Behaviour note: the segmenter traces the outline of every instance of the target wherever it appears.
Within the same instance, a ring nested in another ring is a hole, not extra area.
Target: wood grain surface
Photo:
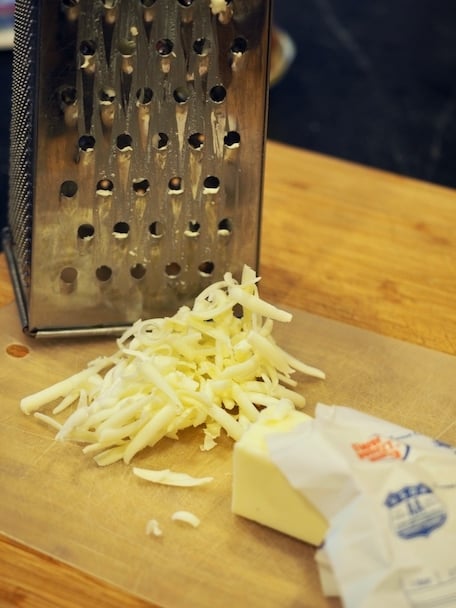
[[[0,258],[0,307],[4,306],[14,300],[14,296],[9,274],[7,267],[5,255],[1,253]]]
[[[456,201],[456,192],[450,189],[342,161],[275,143],[269,141],[267,149],[260,263],[263,295],[266,299],[448,353],[456,354]],[[13,299],[4,257],[0,255],[0,306]]]
[[[406,341],[445,353],[456,355],[456,194],[451,190],[343,162],[270,142],[267,151],[267,157],[261,255],[261,293],[265,299]],[[107,607],[152,605],[122,590],[2,536],[0,540],[0,606],[42,607],[51,605],[72,608],[80,605]],[[5,305],[14,299],[2,255],[0,261],[0,304]],[[6,390],[6,379],[3,375],[2,392]]]
[[[456,355],[456,191],[302,151],[292,150],[283,145],[271,144],[268,148],[261,254],[262,289],[266,297],[293,307]]]
[[[114,351],[114,338],[36,340],[23,337],[13,303],[0,309],[0,322],[9,329],[0,336],[0,382],[8,382],[0,415],[0,451],[2,494],[0,505],[1,530],[8,536],[88,574],[166,608],[223,608],[228,605],[242,606],[246,597],[251,608],[301,607],[324,608],[339,606],[336,600],[326,600],[321,593],[312,547],[231,513],[232,463],[232,441],[223,434],[213,451],[201,452],[202,429],[191,429],[181,434],[179,441],[167,439],[137,455],[131,465],[161,470],[167,468],[199,477],[212,476],[214,481],[201,488],[175,488],[151,484],[135,477],[124,462],[100,469],[79,445],[54,441],[55,430],[19,410],[19,399],[83,369],[88,361]],[[456,445],[455,395],[456,387],[456,358],[301,311],[293,311],[292,323],[274,324],[275,339],[294,356],[325,369],[328,377],[323,381],[297,374],[299,392],[306,397],[306,412],[313,415],[316,402],[348,405]],[[202,519],[198,530],[172,523],[170,514],[179,509],[188,509]],[[146,537],[146,522],[154,517],[164,531],[161,538]]]

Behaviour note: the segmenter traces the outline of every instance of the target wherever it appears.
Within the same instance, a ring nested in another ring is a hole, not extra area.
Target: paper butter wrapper
[[[304,495],[330,522],[324,545],[316,554],[323,591],[328,595],[340,595],[346,608],[382,608],[386,606],[427,608],[456,606],[456,451],[430,438],[407,429],[345,407],[318,404],[314,420],[290,433],[273,435],[268,440],[271,458],[289,480],[290,484]]]

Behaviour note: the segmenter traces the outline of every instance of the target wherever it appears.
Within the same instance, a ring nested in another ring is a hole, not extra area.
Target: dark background
[[[290,34],[297,48],[297,56],[285,79],[271,90],[269,138],[349,160],[452,187],[456,187],[456,2],[452,0],[303,0],[275,0],[275,22]]]
[[[296,146],[456,188],[456,0],[369,0],[275,0],[274,22],[291,35],[297,50],[296,58],[285,77],[270,91],[269,138]],[[11,65],[11,52],[0,51],[0,226],[6,223]]]

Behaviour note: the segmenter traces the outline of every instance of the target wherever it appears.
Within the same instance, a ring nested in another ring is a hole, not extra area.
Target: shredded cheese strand
[[[160,470],[154,470],[137,467],[133,467],[133,471],[134,475],[151,482],[160,484],[173,486],[188,487],[205,485],[213,481],[213,477],[208,477],[196,478],[185,473],[175,472],[168,469]]]
[[[196,297],[192,308],[184,305],[171,317],[135,321],[116,342],[118,350],[113,355],[96,359],[88,364],[87,368],[68,378],[23,399],[20,406],[25,414],[36,413],[50,403],[52,416],[66,417],[62,423],[41,412],[36,417],[57,430],[56,439],[83,443],[83,453],[91,455],[101,467],[122,460],[128,464],[140,450],[153,446],[165,437],[178,438],[179,432],[189,427],[203,427],[202,450],[213,449],[222,430],[235,441],[241,437],[246,427],[257,418],[259,409],[287,400],[297,407],[305,406],[305,397],[295,390],[297,383],[291,376],[297,371],[319,378],[326,377],[323,372],[298,360],[276,344],[273,335],[274,322],[290,322],[291,314],[263,301],[259,296],[257,283],[259,279],[251,268],[244,266],[240,283],[228,272],[222,280],[206,288]]]

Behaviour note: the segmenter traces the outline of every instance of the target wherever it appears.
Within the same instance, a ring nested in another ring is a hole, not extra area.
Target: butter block
[[[328,527],[326,520],[320,513],[303,495],[293,488],[277,466],[272,461],[269,454],[266,438],[273,433],[285,433],[312,419],[309,416],[295,409],[291,403],[282,401],[278,407],[265,409],[260,414],[258,420],[251,424],[234,446],[233,459],[232,512],[271,528],[316,546],[321,544]]]

